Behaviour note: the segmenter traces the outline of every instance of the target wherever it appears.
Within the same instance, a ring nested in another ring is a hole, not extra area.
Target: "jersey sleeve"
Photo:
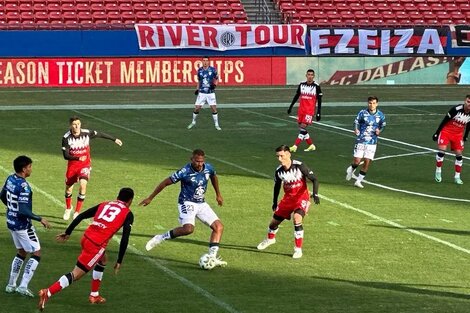
[[[175,172],[169,177],[172,182],[175,183],[176,183],[181,180],[187,175],[187,171],[186,167],[184,167],[179,170]]]
[[[62,150],[63,156],[65,160],[79,160],[79,157],[75,156],[72,156],[70,153],[70,146],[69,144],[66,136],[65,135],[62,139]]]
[[[134,220],[134,216],[132,212],[130,211],[129,211],[123,224],[123,228],[119,251],[118,256],[117,263],[121,264],[122,262],[127,249],[132,226]]]
[[[303,175],[313,183],[313,194],[318,194],[318,187],[319,185],[318,180],[316,176],[312,170],[304,163],[303,163],[301,164],[300,164],[299,168]]]
[[[41,220],[41,217],[37,215],[32,212],[32,194],[31,189],[28,183],[27,182],[23,182],[20,187],[19,189],[18,204],[19,214],[20,214],[26,217],[34,220],[39,221]]]
[[[357,115],[354,121],[354,125],[355,129],[360,129],[360,122],[362,118],[363,111],[361,110]]]
[[[113,136],[103,132],[101,132],[94,130],[89,130],[89,134],[90,138],[100,138],[107,139],[113,141],[117,140],[115,139],[117,138]]]

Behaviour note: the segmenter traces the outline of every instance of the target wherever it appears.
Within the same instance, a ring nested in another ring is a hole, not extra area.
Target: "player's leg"
[[[207,101],[210,107],[212,112],[212,116],[214,123],[215,127],[217,130],[221,130],[218,119],[218,112],[216,104],[216,98],[215,93],[210,93],[212,94],[208,94],[208,96]]]
[[[16,291],[21,294],[30,297],[34,297],[33,293],[29,290],[28,286],[39,264],[41,257],[41,249],[38,237],[33,226],[24,233],[24,237],[21,240],[24,251],[31,255],[25,266],[24,271],[21,282]]]
[[[308,146],[304,151],[307,152],[316,150],[316,146],[314,145],[312,140],[307,129],[307,126],[310,124],[304,123],[301,125],[305,130],[304,139],[306,142]]]
[[[293,258],[301,258],[303,254],[302,251],[303,240],[304,236],[303,223],[303,219],[305,215],[305,211],[301,209],[296,209],[294,212],[293,216],[294,230],[294,247],[295,245],[294,251]]]
[[[72,197],[74,184],[78,181],[78,174],[79,172],[76,168],[72,167],[68,167],[67,170],[66,174],[65,187],[65,211],[63,217],[64,220],[69,220],[73,207],[72,204]]]
[[[209,245],[209,254],[213,256],[217,256],[217,253],[219,249],[219,244],[221,240],[224,229],[224,226],[217,215],[209,205],[208,203],[205,202],[197,204],[196,209],[196,218],[198,219],[206,225],[210,227],[212,231],[210,236]]]
[[[14,293],[16,290],[18,277],[25,259],[27,255],[27,253],[22,247],[20,240],[21,236],[20,232],[27,232],[24,230],[18,231],[14,231],[10,230],[11,235],[15,246],[17,250],[17,254],[13,259],[11,265],[10,274],[9,278],[8,283],[5,289],[5,292],[10,293]]]
[[[346,173],[346,181],[350,181],[353,176],[356,169],[359,166],[360,162],[364,156],[365,152],[365,145],[361,143],[356,143],[354,147],[353,154],[353,158],[350,166],[347,168]]]
[[[162,234],[157,234],[146,243],[146,250],[148,251],[152,249],[159,244],[166,240],[170,240],[182,236],[191,235],[194,231],[194,226],[195,224],[197,203],[187,201],[182,204],[178,204],[180,227],[177,227]]]
[[[89,180],[89,170],[88,168],[83,170],[79,179],[79,192],[77,196],[77,200],[75,210],[73,217],[75,219],[76,217],[80,212],[83,206],[84,201],[86,197],[88,178]]]
[[[460,148],[459,146],[458,148],[452,151],[456,154],[455,158],[454,169],[455,169],[454,180],[455,183],[460,185],[463,184],[463,181],[462,181],[460,176],[462,167],[463,165],[463,155],[462,157],[463,149],[463,143]]]
[[[301,122],[300,121],[298,125],[299,127],[299,132],[295,140],[294,145],[290,147],[290,152],[294,153],[295,152],[297,151],[298,147],[300,144],[305,138],[305,137],[308,133],[308,132],[305,127],[305,124]],[[302,118],[304,117],[300,116],[299,115],[298,120],[304,119]]]
[[[438,151],[436,154],[436,162],[435,177],[435,181],[437,182],[441,182],[442,180],[442,167],[444,160],[445,156],[445,152],[447,148],[447,145],[438,145]]]
[[[268,227],[268,231],[266,237],[262,242],[258,244],[257,249],[259,250],[263,250],[276,242],[276,233],[278,232],[278,228],[282,221],[290,217],[291,213],[296,208],[292,208],[287,204],[286,204],[284,199],[279,202],[279,203],[274,213],[270,223]]]
[[[202,108],[205,101],[205,98],[202,93],[199,93],[196,99],[195,106],[192,115],[192,122],[186,127],[189,129],[193,128],[196,124],[196,121],[200,111]]]
[[[370,165],[375,155],[377,145],[373,144],[366,144],[365,146],[363,163],[355,184],[355,186],[359,188],[363,188],[362,182],[364,179],[368,171]]]
[[[107,262],[107,256],[106,251],[100,261],[96,264],[93,270],[92,274],[91,291],[89,297],[89,302],[93,304],[102,304],[106,302],[106,299],[102,297],[99,293],[99,291],[104,272]]]

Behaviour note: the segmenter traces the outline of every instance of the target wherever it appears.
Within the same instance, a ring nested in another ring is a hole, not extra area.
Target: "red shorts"
[[[80,179],[84,179],[89,180],[91,172],[91,167],[89,166],[84,166],[86,167],[80,166],[69,166],[68,168],[67,166],[66,178],[65,182],[67,186],[70,186],[76,183]]]
[[[309,125],[313,123],[313,115],[306,114],[302,114],[299,112],[297,119],[297,120],[299,124],[302,123]]]
[[[309,209],[310,203],[310,197],[307,191],[305,194],[300,197],[294,199],[292,198],[283,198],[279,203],[276,210],[275,210],[274,214],[288,220],[290,219],[291,215],[295,210],[299,209],[303,211],[307,214]]]
[[[77,261],[90,271],[96,264],[102,258],[105,251],[105,246],[101,246],[97,245],[84,236],[83,236],[81,241],[82,251],[77,260]]]
[[[452,150],[462,150],[464,149],[464,145],[463,136],[461,133],[457,134],[450,133],[445,131],[441,131],[438,138],[438,145],[443,145],[448,146],[450,142],[451,151]]]

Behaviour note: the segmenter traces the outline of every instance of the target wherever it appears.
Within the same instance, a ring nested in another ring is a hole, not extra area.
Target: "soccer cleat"
[[[346,180],[349,181],[351,180],[353,174],[353,170],[351,166],[349,166],[346,171]]]
[[[294,250],[294,255],[293,253],[292,258],[297,259],[301,258],[303,255],[302,250],[301,248],[297,248],[297,246]]]
[[[459,185],[462,185],[463,183],[463,181],[459,178],[454,178],[454,182]]]
[[[216,130],[220,131],[221,130],[222,130],[220,126],[219,125],[215,125]]]
[[[78,212],[74,212],[73,217],[74,220],[80,213]]]
[[[355,181],[354,186],[358,187],[359,188],[364,188],[364,187],[360,181],[356,180],[356,183]]]
[[[306,149],[303,150],[306,152],[312,151],[316,150],[316,146],[313,144],[312,144]]]
[[[148,241],[145,247],[147,251],[149,251],[159,244],[163,241],[163,236],[161,235],[157,235]]]
[[[7,285],[5,288],[5,292],[7,293],[11,293],[10,294],[15,292],[16,290],[16,286],[11,285]]]
[[[187,127],[187,129],[191,129],[197,124],[195,122],[191,122]]]
[[[16,292],[24,296],[25,296],[29,297],[34,298],[34,294],[29,289],[25,287],[17,287],[16,290]]]
[[[289,148],[290,152],[295,153],[297,151],[297,147],[298,146],[294,145]]]
[[[64,220],[69,220],[70,218],[71,213],[72,209],[71,208],[69,209],[65,209],[65,211],[63,217]]]
[[[40,299],[38,305],[38,309],[41,311],[43,311],[45,307],[46,302],[49,300],[48,291],[48,289],[41,289],[38,294],[39,294]]]
[[[435,175],[435,181],[439,183],[442,181],[441,172],[436,172]]]
[[[222,260],[222,259],[219,255],[219,257],[214,258],[214,262],[215,266],[223,267],[227,266],[227,262]]]
[[[271,239],[265,238],[267,239],[264,239],[259,245],[258,243],[257,249],[259,250],[263,250],[267,248],[269,246],[275,243],[276,241],[276,239],[275,238]]]
[[[90,295],[88,299],[91,304],[102,304],[106,303],[106,299],[104,298],[100,295],[96,296],[92,296]]]

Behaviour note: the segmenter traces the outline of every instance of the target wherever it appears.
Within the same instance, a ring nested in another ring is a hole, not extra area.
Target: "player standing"
[[[127,248],[132,225],[134,218],[133,214],[130,209],[134,195],[134,191],[130,188],[122,188],[117,196],[117,200],[104,202],[97,205],[85,211],[77,216],[68,227],[64,233],[57,235],[56,239],[60,242],[67,241],[75,228],[83,219],[93,217],[93,221],[85,231],[81,240],[82,251],[78,258],[76,265],[72,271],[62,276],[54,283],[46,289],[41,289],[39,293],[40,299],[38,307],[43,312],[46,303],[51,296],[66,288],[74,282],[77,281],[93,268],[91,288],[91,292],[89,296],[89,302],[93,304],[101,304],[107,301],[98,293],[107,261],[106,248],[110,239],[121,227],[123,228],[118,257],[114,267],[116,275],[120,268]]]
[[[470,95],[466,95],[464,104],[457,105],[451,108],[443,119],[438,128],[433,136],[433,140],[438,142],[438,151],[436,155],[436,163],[435,178],[436,182],[442,182],[442,165],[444,160],[445,152],[450,143],[451,150],[455,153],[455,169],[454,182],[457,184],[464,184],[460,177],[463,160],[462,154],[464,149],[464,141],[467,140],[470,129]]]
[[[379,135],[384,129],[386,125],[385,115],[381,111],[377,109],[378,103],[378,99],[375,95],[368,97],[368,108],[360,111],[356,117],[354,123],[354,131],[356,135],[356,140],[353,153],[353,159],[351,164],[346,171],[346,180],[351,180],[354,172],[362,160],[364,161],[359,174],[354,185],[359,188],[363,188],[362,182],[366,175],[370,164],[375,155]]]
[[[29,290],[28,285],[34,274],[40,262],[41,248],[35,229],[30,220],[39,221],[45,228],[50,228],[49,222],[45,219],[37,215],[32,212],[32,190],[26,178],[30,176],[32,172],[32,160],[26,156],[18,156],[13,162],[15,173],[8,177],[0,193],[0,198],[7,207],[6,218],[7,222],[7,226],[10,232],[14,243],[17,250],[17,254],[12,262],[9,280],[5,290],[8,293],[16,292],[25,296],[34,297],[34,294]],[[25,259],[29,253],[31,256],[26,264],[20,285],[16,287],[18,277]]]
[[[217,266],[226,266],[226,262],[217,257],[220,242],[223,232],[223,224],[213,210],[205,200],[205,196],[209,178],[216,193],[216,200],[219,206],[223,206],[223,199],[220,193],[218,179],[215,170],[211,164],[205,162],[205,153],[202,149],[197,149],[192,152],[191,162],[187,164],[179,170],[175,172],[169,177],[163,180],[147,198],[142,201],[139,205],[147,206],[163,189],[170,185],[181,182],[181,189],[178,200],[179,219],[181,226],[173,229],[163,234],[158,234],[148,241],[146,245],[147,252],[164,241],[191,234],[194,230],[195,224],[195,219],[197,218],[212,229],[209,245],[209,255],[213,256]]]
[[[192,122],[186,127],[189,129],[193,128],[196,124],[196,120],[200,111],[205,103],[206,103],[210,106],[215,127],[217,130],[221,130],[218,120],[218,113],[216,105],[216,100],[215,89],[217,85],[218,77],[219,79],[217,69],[209,65],[209,57],[205,56],[202,59],[202,66],[197,71],[197,78],[198,80],[196,89],[195,94],[197,97],[195,102],[195,106],[192,117]]]
[[[321,117],[321,112],[322,98],[323,94],[319,85],[314,81],[315,73],[313,69],[307,69],[306,76],[307,80],[299,84],[295,95],[287,111],[288,114],[290,114],[294,105],[300,97],[299,110],[298,108],[297,119],[299,127],[299,133],[295,141],[294,145],[290,147],[290,152],[296,152],[301,142],[305,140],[309,147],[303,151],[314,151],[316,148],[307,130],[307,126],[313,123],[313,116],[316,116],[316,121],[320,121]]]
[[[122,146],[121,140],[107,134],[93,130],[81,128],[81,121],[79,117],[74,116],[69,119],[70,129],[64,135],[62,139],[62,145],[63,157],[68,161],[66,174],[65,187],[65,198],[66,208],[63,217],[64,220],[69,220],[72,209],[72,193],[74,184],[79,181],[79,192],[77,200],[73,219],[79,214],[86,196],[87,183],[90,177],[91,169],[90,146],[90,140],[96,138],[103,138],[114,141],[117,145]]]
[[[273,204],[272,208],[274,212],[273,216],[268,228],[267,238],[262,241],[257,247],[258,250],[263,250],[276,242],[275,237],[279,226],[283,220],[293,217],[295,244],[294,253],[292,257],[296,259],[303,257],[302,249],[304,233],[303,226],[303,219],[308,212],[310,204],[310,196],[307,184],[307,179],[313,182],[313,190],[312,197],[315,204],[319,204],[320,200],[318,194],[319,183],[317,178],[311,170],[303,163],[296,160],[292,160],[290,150],[287,145],[282,145],[276,149],[276,155],[281,165],[276,169],[275,176],[275,182],[273,196]],[[278,203],[278,198],[280,191],[281,185],[283,185],[284,193],[282,200]]]

